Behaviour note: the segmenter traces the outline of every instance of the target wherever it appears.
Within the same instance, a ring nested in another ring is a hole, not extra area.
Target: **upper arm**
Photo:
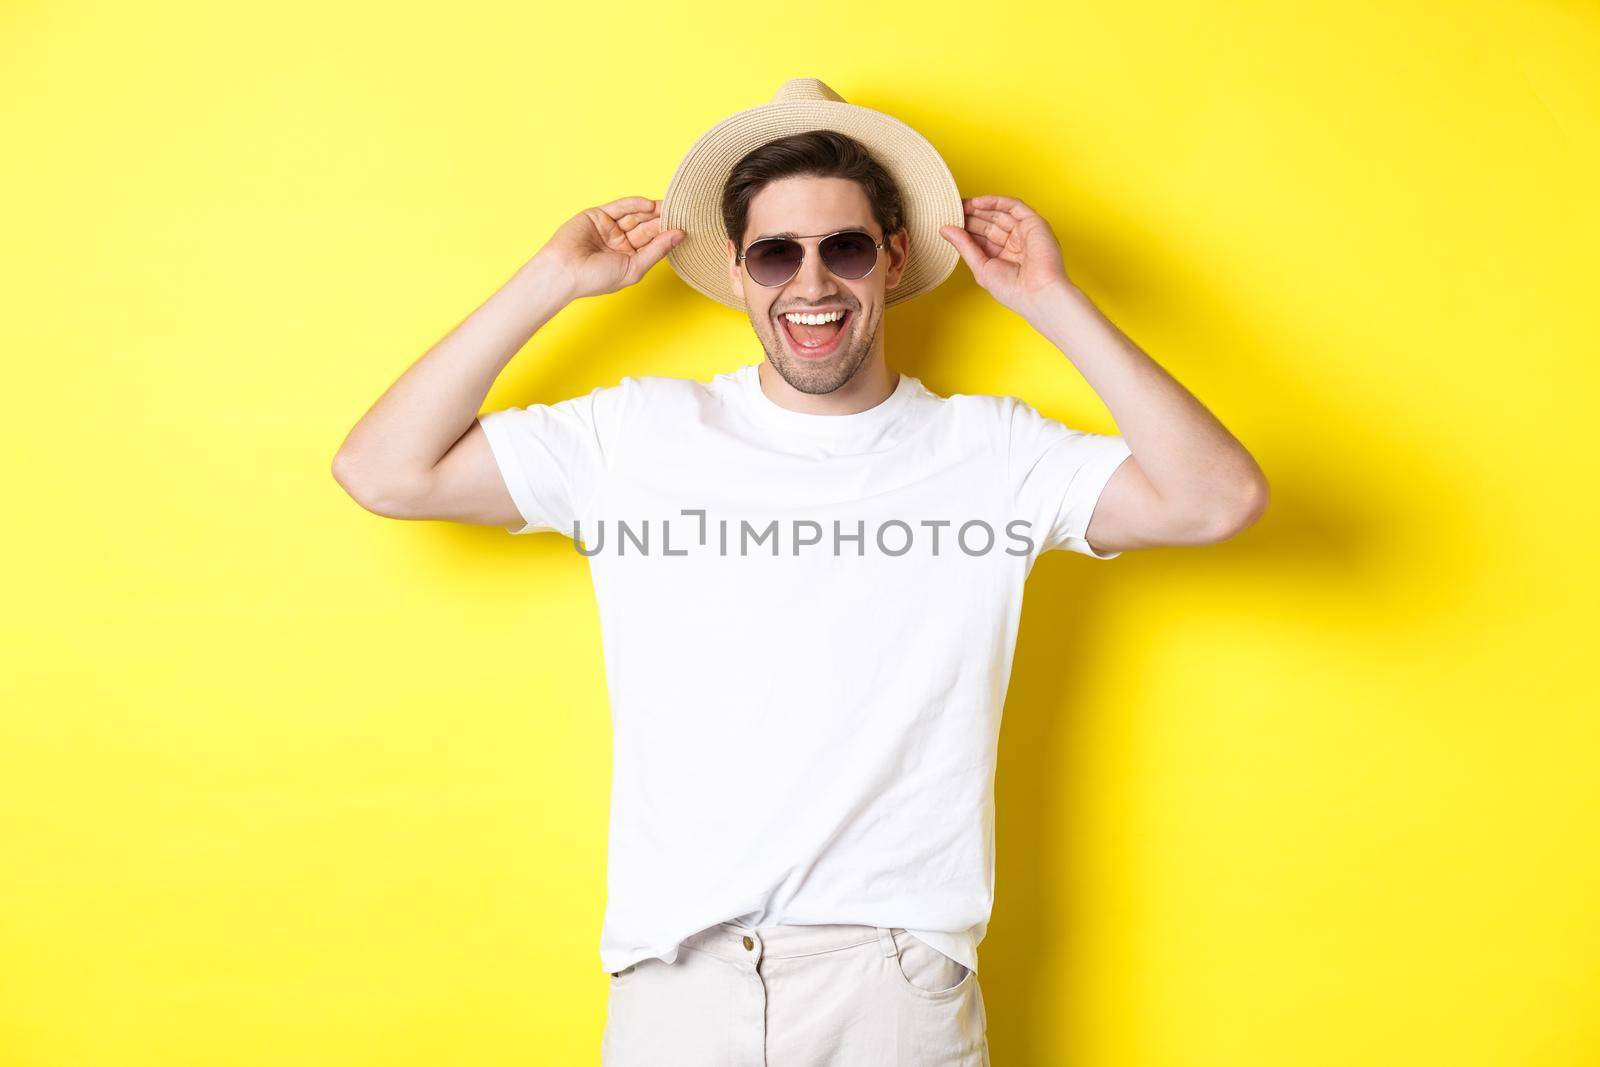
[[[558,403],[542,403],[480,414],[407,496],[404,506],[388,512],[398,518],[428,518],[502,528],[517,535],[549,529],[573,537],[574,523],[585,513],[605,474],[622,398],[622,387],[611,385]]]
[[[520,513],[497,463],[481,421],[475,418],[467,431],[456,441],[434,467],[424,484],[408,518],[443,520],[508,528],[524,525]]]
[[[1157,493],[1121,435],[1079,431],[1044,416],[1021,400],[1009,397],[1009,466],[1016,506],[1041,534],[1040,552],[1062,548],[1100,559],[1112,559],[1125,550],[1176,544],[1201,544],[1215,540],[1213,530],[1167,505]]]
[[[620,419],[623,386],[598,387],[587,394],[554,403],[507,408],[481,415],[434,467],[416,505],[416,517],[500,526],[514,534],[553,530],[572,537],[576,522],[585,515],[603,479]]]
[[[1157,492],[1135,457],[1130,454],[1106,483],[1099,496],[1086,531],[1086,539],[1096,548],[1106,552],[1166,546],[1210,544],[1216,540],[1214,527],[1196,520],[1192,512],[1176,510],[1167,505]]]

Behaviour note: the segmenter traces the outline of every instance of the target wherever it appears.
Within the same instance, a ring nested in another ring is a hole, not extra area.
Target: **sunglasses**
[[[764,288],[784,285],[797,274],[807,253],[799,238],[773,237],[755,241],[739,255],[738,261],[742,262],[751,279]],[[876,265],[879,250],[886,247],[886,242],[876,242],[870,234],[857,230],[847,230],[819,236],[818,253],[824,266],[836,276],[850,280],[858,280],[869,275]]]

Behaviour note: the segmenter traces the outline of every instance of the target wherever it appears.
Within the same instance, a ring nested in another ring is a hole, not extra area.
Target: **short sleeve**
[[[1010,403],[1008,469],[1016,517],[1028,520],[1039,553],[1056,549],[1071,550],[1103,561],[1118,557],[1121,551],[1097,552],[1084,537],[1105,484],[1131,452],[1122,435],[1091,433],[1074,429],[1044,416],[1021,399],[1006,398]]]
[[[586,395],[554,403],[499,410],[478,417],[502,479],[523,520],[523,525],[504,528],[512,535],[551,530],[572,538],[576,520],[585,515],[603,478],[613,443],[622,386],[598,387]]]

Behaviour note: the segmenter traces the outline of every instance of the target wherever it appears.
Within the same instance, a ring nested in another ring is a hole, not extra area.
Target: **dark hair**
[[[833,130],[813,130],[790,135],[766,143],[749,152],[735,164],[725,184],[722,199],[722,213],[725,230],[735,245],[742,245],[751,200],[766,185],[777,180],[797,176],[833,177],[856,181],[862,188],[885,238],[905,225],[901,192],[886,169],[858,140]]]

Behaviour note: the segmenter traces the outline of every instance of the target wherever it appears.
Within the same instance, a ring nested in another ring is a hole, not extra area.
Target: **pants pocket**
[[[901,928],[891,930],[897,951],[893,969],[901,984],[909,991],[924,996],[945,997],[961,993],[974,972]]]

